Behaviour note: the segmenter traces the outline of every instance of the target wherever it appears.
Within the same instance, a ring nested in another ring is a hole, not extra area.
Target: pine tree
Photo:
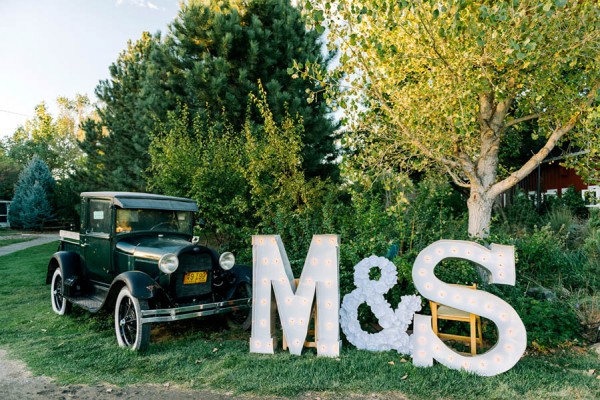
[[[161,85],[147,91],[155,93],[172,93],[174,97],[170,101],[157,95],[152,98],[158,100],[152,107],[160,106],[166,102],[174,105],[176,100],[183,101],[192,113],[205,112],[214,118],[220,118],[222,113],[235,129],[241,130],[245,122],[249,93],[259,97],[259,81],[266,90],[268,103],[276,122],[282,122],[286,115],[301,116],[304,122],[305,132],[302,138],[303,147],[302,152],[303,166],[308,176],[329,176],[336,170],[330,162],[336,158],[333,139],[335,126],[327,116],[328,109],[325,101],[307,103],[306,92],[309,82],[292,78],[288,71],[294,60],[301,63],[311,60],[326,65],[330,59],[324,59],[318,33],[314,31],[307,31],[299,10],[292,6],[289,0],[263,0],[241,1],[234,0],[215,3],[208,1],[197,1],[184,5],[177,18],[172,24],[164,44],[154,56],[155,72],[163,68],[161,77],[150,75],[146,87],[156,84]],[[262,122],[253,113],[254,123]]]
[[[17,228],[32,229],[41,228],[46,221],[53,217],[53,211],[51,205],[51,201],[55,188],[55,182],[46,163],[35,155],[22,172],[17,183],[9,212],[9,220],[12,227]]]
[[[148,58],[151,50],[159,41],[159,35],[153,36],[145,32],[140,39],[134,42],[130,41],[127,48],[109,68],[111,78],[100,82],[96,89],[96,94],[102,106],[97,109],[99,121],[88,120],[82,125],[86,136],[80,146],[87,155],[87,159],[83,168],[77,174],[81,184],[81,190],[122,190],[145,191],[145,182],[144,173],[150,163],[147,151],[149,144],[149,134],[153,128],[154,118],[145,105],[146,100],[141,86],[148,67]]]
[[[168,114],[186,105],[191,116],[226,121],[241,133],[245,122],[249,93],[258,94],[258,81],[262,82],[268,94],[268,101],[276,121],[280,122],[286,113],[301,116],[305,124],[302,154],[303,165],[308,176],[331,176],[337,170],[332,162],[336,156],[333,137],[336,126],[327,116],[329,110],[323,101],[307,103],[306,98],[307,81],[292,79],[288,72],[294,61],[303,62],[310,60],[325,64],[318,35],[315,31],[307,31],[299,11],[291,5],[289,0],[237,0],[214,2],[198,0],[184,4],[163,40],[160,34],[153,36],[146,33],[137,42],[129,44],[128,48],[110,68],[111,78],[99,84],[95,92],[103,105],[99,110],[100,124],[86,124],[86,139],[82,147],[90,157],[83,175],[87,185],[85,189],[144,190],[146,186],[145,172],[151,164],[147,153],[151,134],[160,135],[160,127],[167,119]]]

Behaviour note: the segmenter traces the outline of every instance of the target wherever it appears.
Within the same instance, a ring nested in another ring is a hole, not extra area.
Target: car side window
[[[103,200],[90,200],[89,207],[89,232],[98,233],[110,233],[111,223],[110,202]]]

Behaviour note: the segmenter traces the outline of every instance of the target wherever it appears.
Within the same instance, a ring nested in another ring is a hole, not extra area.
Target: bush
[[[528,337],[528,344],[534,347],[544,348],[551,347],[555,347],[564,342],[570,342],[581,338],[581,326],[574,311],[569,304],[561,301],[553,302],[540,300],[529,297],[522,296],[514,299],[512,305],[521,317],[526,328]]]
[[[600,276],[600,210],[595,209],[591,214],[589,219],[584,228],[584,233],[581,247],[581,251],[585,256],[587,261],[588,271],[587,275],[590,277],[592,287],[596,290],[600,290],[600,279],[597,278]]]
[[[549,301],[527,296],[524,287],[518,283],[515,287],[491,285],[485,289],[489,292],[500,297],[513,307],[522,320],[526,328],[528,345],[539,350],[544,350],[551,347],[555,347],[563,343],[581,339],[582,330],[573,307],[567,301]]]
[[[588,209],[585,205],[584,200],[580,193],[576,190],[574,186],[572,186],[567,189],[567,191],[561,195],[561,204],[565,207],[569,209],[573,214],[580,218],[587,218],[589,214]]]
[[[541,228],[535,228],[533,233],[517,239],[515,243],[518,256],[517,270],[522,280],[545,286],[553,286],[552,283],[556,282],[567,269],[569,265],[565,257],[565,244],[563,239],[552,231],[547,225]]]
[[[527,194],[518,189],[510,205],[504,208],[496,208],[496,214],[494,220],[498,220],[498,217],[501,217],[501,223],[499,227],[506,232],[526,232],[532,229],[537,224],[539,224],[540,218],[538,211],[533,200],[529,198]]]
[[[547,226],[548,225],[552,231],[556,233],[560,233],[568,235],[572,235],[576,230],[578,226],[578,222],[570,208],[563,206],[556,206],[546,214],[543,220]]]

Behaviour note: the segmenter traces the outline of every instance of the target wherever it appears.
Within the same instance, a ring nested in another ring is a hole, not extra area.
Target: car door
[[[88,279],[106,283],[110,283],[112,280],[113,261],[111,255],[112,206],[110,200],[96,199],[90,199],[87,208],[87,221],[83,246],[84,248],[84,256],[86,267],[86,274]]]

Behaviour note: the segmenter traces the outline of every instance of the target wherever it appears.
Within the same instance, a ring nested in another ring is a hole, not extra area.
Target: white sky
[[[62,96],[73,98],[77,93],[86,94],[95,102],[94,90],[99,81],[109,77],[108,67],[116,60],[120,52],[126,48],[127,41],[139,39],[143,31],[166,33],[168,23],[174,19],[179,8],[179,0],[0,0],[0,140],[12,134],[16,128],[32,116],[36,105],[44,101],[55,117],[56,111],[56,98]]]

